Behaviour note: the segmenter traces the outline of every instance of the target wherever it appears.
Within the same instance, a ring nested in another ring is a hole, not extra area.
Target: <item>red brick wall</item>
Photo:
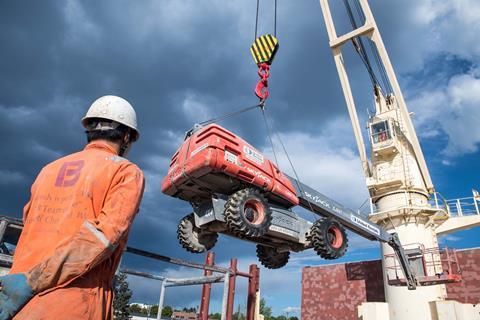
[[[383,277],[380,260],[369,261],[311,267],[305,267],[302,271],[302,320],[317,320],[321,319],[340,320],[357,320],[357,306],[364,302],[385,302],[383,283]],[[480,302],[480,248],[457,251],[457,256],[462,273],[463,282],[447,284],[447,299],[455,300],[460,302],[476,304]]]
[[[362,262],[331,265],[304,268],[302,272],[302,320],[320,320],[319,315],[321,315],[321,319],[342,320],[357,320],[357,306],[365,301],[376,302],[384,302],[384,296],[383,279],[380,260]]]
[[[447,284],[447,299],[454,300],[464,303],[476,304],[480,302],[480,247],[475,249],[472,249],[457,251],[457,256],[462,274],[462,282]]]

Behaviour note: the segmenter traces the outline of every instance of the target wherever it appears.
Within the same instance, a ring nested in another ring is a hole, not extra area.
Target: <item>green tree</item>
[[[209,317],[210,319],[215,320],[221,320],[221,314],[219,313],[213,313],[215,314],[210,314]]]
[[[260,314],[262,314],[265,318],[265,320],[269,320],[269,319],[272,315],[272,308],[268,306],[267,305],[266,300],[263,298],[261,298],[260,303]]]
[[[156,317],[158,315],[158,311],[159,307],[158,305],[152,305],[149,310],[149,316]]]
[[[197,311],[195,307],[188,307],[190,308],[184,307],[182,310],[182,311],[187,312],[195,312]]]
[[[126,281],[127,275],[123,272],[118,273],[120,274],[114,276],[114,302],[113,300],[114,318],[116,320],[127,320],[131,319],[129,305],[129,301],[132,295],[132,291],[129,288],[128,282]]]
[[[161,315],[162,317],[166,317],[170,318],[172,316],[173,312],[173,311],[172,307],[167,305],[168,306],[163,307]]]
[[[289,317],[289,320],[299,320],[299,318],[295,316],[291,316],[293,317]]]
[[[129,310],[130,314],[142,314],[143,310],[144,309],[137,304],[132,304],[129,306]]]

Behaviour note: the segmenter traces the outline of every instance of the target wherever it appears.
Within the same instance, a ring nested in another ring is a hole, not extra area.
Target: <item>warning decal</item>
[[[355,216],[351,215],[351,221],[367,230],[371,231],[378,235],[380,235],[380,230],[367,222],[362,220],[359,218]]]
[[[245,145],[244,144],[243,150],[245,154],[246,158],[256,163],[261,165],[264,163],[264,159],[263,155],[249,147]]]

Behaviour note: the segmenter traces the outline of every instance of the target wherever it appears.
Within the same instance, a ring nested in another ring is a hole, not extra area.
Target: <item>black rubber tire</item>
[[[195,226],[194,216],[193,213],[186,216],[182,219],[178,225],[177,232],[177,237],[182,247],[188,251],[192,253],[202,253],[207,251],[211,249],[215,246],[218,236],[218,234],[214,232],[209,232]]]
[[[272,214],[267,202],[259,190],[252,188],[247,188],[236,192],[230,196],[225,206],[225,215],[226,223],[231,232],[237,236],[256,237],[261,237],[267,232],[272,220]]]
[[[256,250],[257,256],[261,264],[265,267],[269,269],[276,269],[280,268],[284,266],[288,263],[289,259],[290,253],[289,251],[283,252],[279,252],[274,248],[261,245],[257,243],[257,248]]]
[[[311,241],[314,249],[318,255],[325,259],[330,260],[341,258],[346,253],[348,246],[348,240],[346,232],[343,226],[337,221],[326,218],[323,218],[316,221],[313,225],[311,231]]]

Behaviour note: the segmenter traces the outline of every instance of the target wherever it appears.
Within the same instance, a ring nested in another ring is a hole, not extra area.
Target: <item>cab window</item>
[[[371,125],[371,131],[372,139],[373,143],[377,143],[386,141],[387,140],[391,139],[391,135],[390,133],[388,121],[382,121]]]

